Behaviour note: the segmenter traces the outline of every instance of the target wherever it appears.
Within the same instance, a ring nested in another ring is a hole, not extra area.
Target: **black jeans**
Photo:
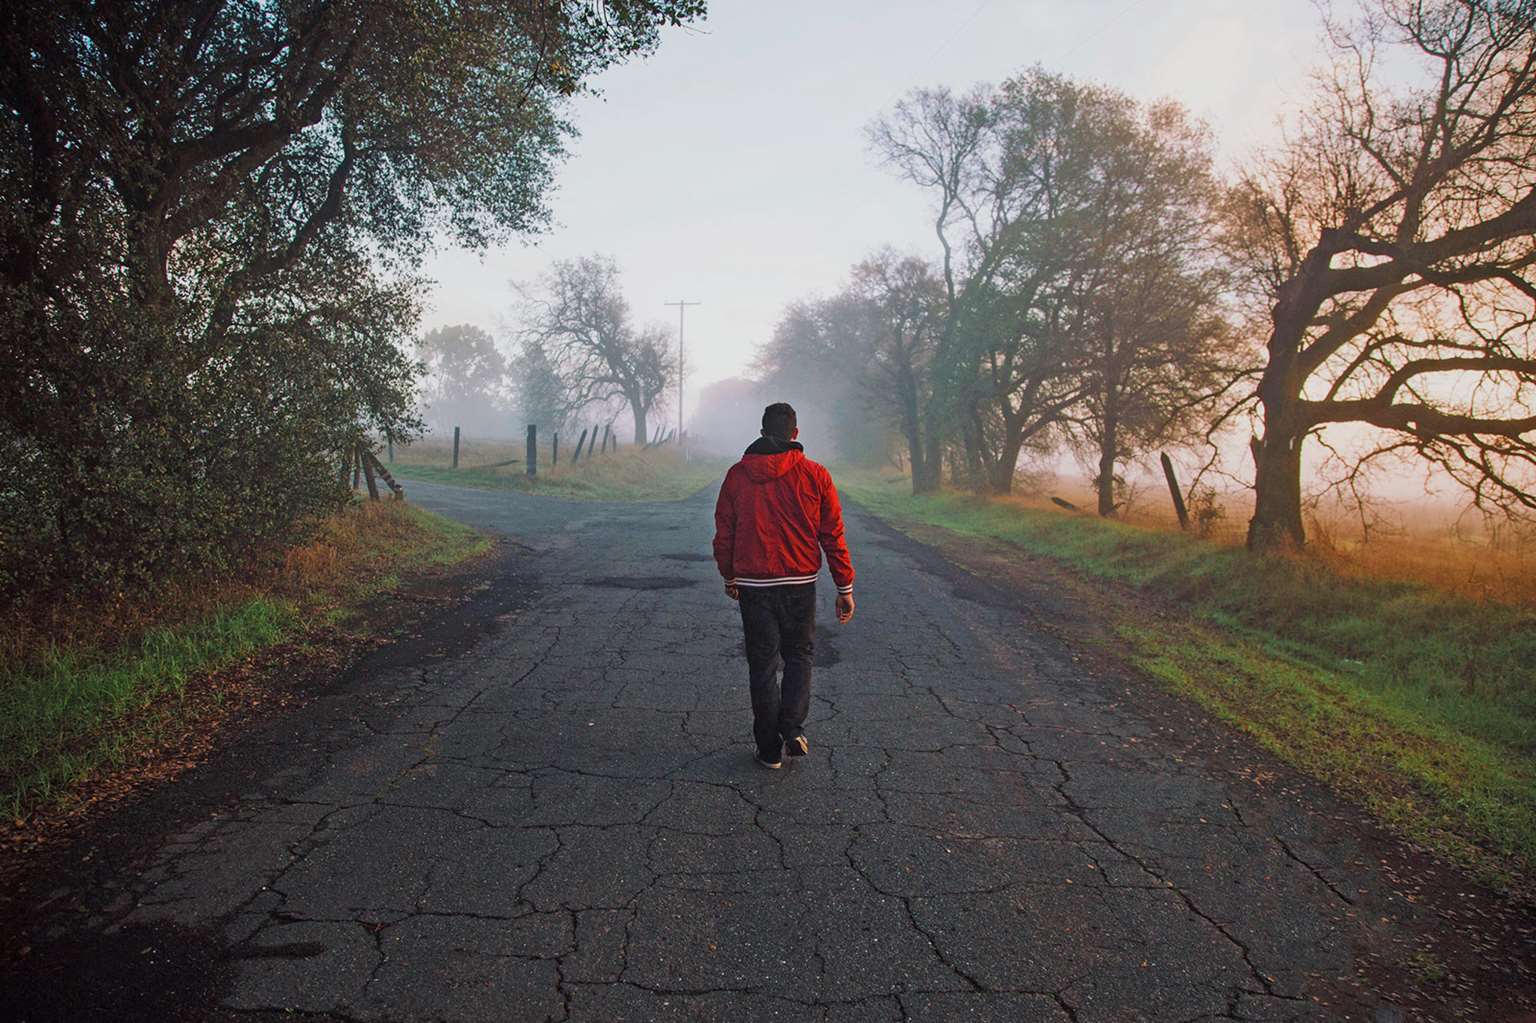
[[[754,722],[754,735],[759,751],[771,760],[779,757],[782,741],[800,734],[809,710],[814,643],[816,586],[811,584],[764,587],[739,587],[739,604],[744,628]],[[776,675],[781,661],[783,666],[782,690]]]

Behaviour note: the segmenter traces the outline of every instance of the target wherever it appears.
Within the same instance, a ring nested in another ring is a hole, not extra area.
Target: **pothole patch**
[[[817,667],[830,667],[837,664],[840,660],[840,655],[829,638],[824,635],[816,637],[813,659],[813,664]]]
[[[598,587],[640,590],[656,590],[684,588],[696,585],[697,580],[674,576],[610,576],[588,578],[584,581],[586,585]]]

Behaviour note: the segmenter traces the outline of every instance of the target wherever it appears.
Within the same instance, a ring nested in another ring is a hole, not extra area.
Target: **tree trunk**
[[[913,494],[935,493],[940,490],[942,483],[943,455],[943,440],[940,430],[936,424],[939,418],[930,407],[925,426],[925,437],[921,450],[921,465],[916,458],[913,463],[912,484]]]
[[[1019,456],[1025,437],[1022,429],[1011,424],[1006,427],[1006,433],[996,461],[990,467],[989,480],[991,492],[1000,495],[1011,495]]]
[[[1257,389],[1264,412],[1264,436],[1256,451],[1256,502],[1247,537],[1247,548],[1252,551],[1299,550],[1306,542],[1301,516],[1301,447],[1308,428],[1299,408],[1302,385],[1298,354],[1306,327],[1320,304],[1308,290],[1306,270],[1284,291],[1273,312],[1274,327],[1268,343],[1268,359]],[[1306,262],[1326,264],[1326,255],[1314,249]]]
[[[920,429],[918,400],[916,390],[909,373],[903,373],[900,383],[901,413],[902,430],[906,443],[914,493],[918,493],[919,479],[925,477],[923,446]]]
[[[1118,453],[1117,446],[1118,425],[1113,413],[1107,413],[1103,421],[1100,442],[1099,472],[1097,481],[1098,501],[1098,514],[1102,517],[1114,517],[1116,513],[1114,498],[1114,471]]]
[[[1300,472],[1303,442],[1311,426],[1302,413],[1301,398],[1307,374],[1301,362],[1305,336],[1327,296],[1325,279],[1333,256],[1344,248],[1336,233],[1325,229],[1321,240],[1308,253],[1298,271],[1279,288],[1272,314],[1272,330],[1266,345],[1268,357],[1257,390],[1264,412],[1264,437],[1256,451],[1256,503],[1246,539],[1249,551],[1298,550],[1306,543],[1301,516]]]
[[[643,399],[643,391],[636,382],[631,380],[620,385],[625,401],[632,413],[634,424],[634,442],[637,447],[647,447],[651,442],[648,419],[651,404]]]
[[[1266,425],[1266,434],[1257,449],[1256,502],[1247,537],[1247,548],[1254,551],[1300,549],[1306,541],[1301,516],[1301,435]]]
[[[968,403],[962,435],[968,488],[978,493],[988,491],[994,482],[993,477],[996,470],[988,450],[980,412],[973,400]]]

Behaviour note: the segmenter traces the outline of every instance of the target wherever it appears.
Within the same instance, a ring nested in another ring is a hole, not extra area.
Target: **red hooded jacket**
[[[839,501],[830,473],[821,465],[804,457],[802,445],[764,437],[755,442],[727,473],[719,494],[715,512],[716,532],[712,549],[720,572],[726,581],[749,587],[813,583],[819,571],[823,551],[839,594],[852,592],[854,572],[844,538],[844,529]]]

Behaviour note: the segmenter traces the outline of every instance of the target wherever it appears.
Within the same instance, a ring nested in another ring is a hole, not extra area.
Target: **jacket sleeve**
[[[733,488],[733,472],[728,472],[720,489],[715,509],[715,533],[713,543],[713,553],[720,574],[728,582],[734,579],[735,507]]]
[[[827,560],[829,569],[839,594],[852,593],[854,578],[854,571],[844,537],[844,527],[839,498],[830,474],[822,469],[823,487],[818,540]]]

